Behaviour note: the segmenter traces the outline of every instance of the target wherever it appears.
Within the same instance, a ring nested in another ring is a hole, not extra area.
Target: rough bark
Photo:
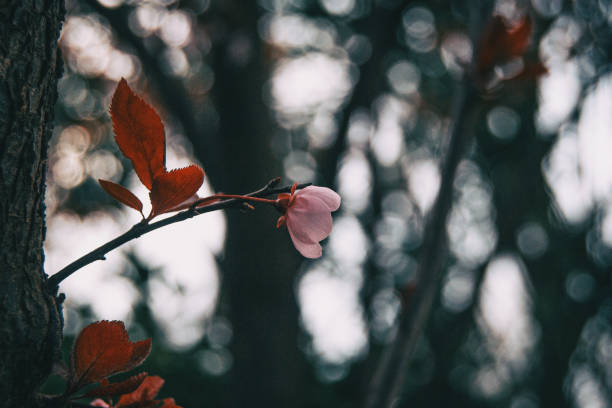
[[[37,390],[48,375],[59,349],[61,337],[61,320],[56,299],[44,290],[43,252],[42,247],[45,231],[44,206],[45,178],[48,142],[52,132],[52,120],[57,95],[56,86],[61,67],[57,46],[57,40],[64,13],[63,0],[0,0],[0,220],[1,238],[0,263],[0,348],[2,356],[0,366],[0,405],[8,407],[27,407],[40,405],[35,396]]]

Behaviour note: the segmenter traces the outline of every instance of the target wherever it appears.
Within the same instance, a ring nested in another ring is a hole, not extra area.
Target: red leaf
[[[151,190],[154,177],[165,172],[165,138],[163,125],[157,113],[129,88],[125,79],[121,79],[114,94],[110,109],[116,141],[123,154],[130,159],[139,178],[146,187]]]
[[[204,178],[204,171],[198,166],[192,165],[187,167],[170,171],[159,175],[154,180],[150,195],[152,207],[151,217],[157,215],[170,211],[192,197],[202,185]]]
[[[138,342],[131,342],[125,329],[123,322],[117,321],[101,321],[89,325],[82,330],[75,341],[72,353],[72,374],[71,383],[74,390],[84,385],[99,381],[114,374],[127,371],[142,363],[150,351],[151,347],[151,338]]]
[[[101,186],[107,193],[118,201],[128,206],[137,210],[142,214],[143,204],[133,193],[122,186],[113,182],[101,179],[98,179]]]
[[[506,61],[514,57],[522,56],[528,45],[532,29],[532,20],[528,15],[524,16],[518,23],[511,25],[501,16],[497,15],[492,17],[491,21],[485,30],[482,37],[479,51],[478,66],[479,73],[483,73],[493,69],[495,65]]]
[[[161,377],[155,376],[147,376],[136,390],[128,394],[122,395],[116,406],[118,407],[135,405],[133,406],[142,406],[149,402],[152,402],[163,385],[164,381]]]
[[[104,380],[102,385],[86,392],[83,396],[86,397],[103,397],[119,395],[130,393],[136,390],[147,377],[147,372],[142,372],[123,381],[115,383],[109,383]]]
[[[177,406],[173,398],[167,398],[163,400],[163,405],[159,408],[183,408],[178,405]]]

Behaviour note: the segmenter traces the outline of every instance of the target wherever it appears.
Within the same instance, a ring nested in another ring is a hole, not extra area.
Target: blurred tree
[[[215,304],[214,316],[202,315],[194,341],[173,345],[154,305],[164,303],[154,286],[171,281],[166,270],[134,250],[125,269],[111,276],[128,277],[141,296],[132,301],[132,331],[153,335],[155,347],[146,369],[166,377],[165,391],[184,406],[356,406],[367,400],[370,381],[383,353],[397,337],[400,317],[418,309],[423,336],[412,336],[409,350],[400,344],[396,350],[411,360],[394,393],[383,391],[387,403],[410,407],[453,406],[470,407],[605,406],[610,402],[612,317],[610,305],[611,225],[610,171],[599,156],[607,139],[596,132],[610,128],[602,111],[610,99],[611,6],[608,1],[526,0],[408,2],[396,0],[147,0],[68,0],[68,20],[62,40],[67,69],[59,87],[60,103],[56,114],[57,136],[51,143],[48,199],[51,216],[88,220],[114,209],[94,181],[101,176],[128,183],[131,167],[117,155],[107,117],[108,97],[122,75],[162,113],[172,154],[198,158],[213,189],[230,193],[249,192],[279,174],[289,181],[312,181],[338,189],[344,203],[322,261],[301,263],[285,234],[274,231],[275,213],[263,207],[249,214],[227,213],[226,239],[215,259],[221,283],[219,295],[200,300]],[[35,327],[54,327],[53,301],[40,292],[40,252],[22,252],[11,221],[41,232],[40,185],[45,143],[6,135],[28,135],[46,140],[43,123],[12,134],[6,130],[16,114],[0,117],[3,161],[3,268],[15,284],[2,286],[3,299],[20,299],[19,275],[9,271],[23,258],[32,277],[23,282],[33,286],[43,318]],[[48,107],[57,68],[49,45],[57,27],[44,29],[3,42],[3,83],[0,92],[0,112],[38,112],[36,106]],[[534,27],[525,56],[495,48],[491,54],[517,57],[499,66],[454,117],[452,103],[456,83],[473,79],[465,71],[478,51],[480,27],[469,14],[490,9],[516,23],[527,12]],[[20,13],[31,4],[0,6],[2,38],[27,26],[15,22],[33,19],[41,11]],[[465,145],[453,159],[458,166],[456,178],[440,171],[449,153],[449,130],[458,123],[461,118]],[[504,76],[537,60],[546,62],[551,75],[539,81],[503,81]],[[104,318],[82,303],[67,310],[67,332],[75,332],[84,319]],[[432,271],[430,294],[410,299],[418,270],[421,277]],[[4,304],[2,327],[8,327],[21,300]],[[29,195],[8,185],[18,174],[27,179]],[[597,126],[585,124],[594,104],[600,106]],[[188,279],[163,293],[187,291]],[[24,116],[31,120],[48,122],[49,113]],[[3,367],[27,367],[29,363],[9,360]],[[1,386],[16,391],[17,375]],[[5,335],[3,349],[14,350],[8,343],[18,338]],[[20,153],[27,145],[36,147],[32,157]],[[432,204],[439,188],[443,188],[441,205]],[[36,370],[29,390],[45,375]],[[588,141],[599,136],[601,144],[589,148]],[[11,358],[41,358],[24,352]],[[425,233],[427,218],[450,212],[433,220]],[[36,366],[48,371],[50,359]],[[12,71],[19,79],[5,80]]]

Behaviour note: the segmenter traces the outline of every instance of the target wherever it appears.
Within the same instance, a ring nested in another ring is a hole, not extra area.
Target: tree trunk
[[[275,229],[277,213],[271,207],[259,205],[256,210],[244,215],[235,210],[227,214],[227,238],[224,258],[220,263],[223,273],[221,313],[227,313],[233,325],[234,334],[231,349],[233,356],[228,406],[302,407],[305,403],[299,393],[306,388],[299,373],[305,371],[306,360],[298,348],[298,309],[294,292],[294,287],[299,256],[291,244],[287,231]],[[274,177],[281,175],[281,162],[272,154],[271,137],[275,130],[270,113],[263,101],[263,86],[269,78],[269,62],[256,32],[261,10],[255,1],[250,2],[227,1],[222,4],[228,10],[225,19],[227,33],[225,41],[217,46],[214,61],[215,82],[214,97],[219,113],[219,168],[204,164],[216,188],[224,192],[247,192],[258,188]],[[242,63],[232,58],[232,52],[238,43],[247,43],[247,55]]]
[[[0,366],[0,405],[8,407],[28,407],[41,405],[36,398],[36,391],[50,372],[54,359],[58,355],[61,339],[61,318],[54,295],[46,292],[44,287],[43,256],[42,244],[45,232],[44,208],[45,178],[47,159],[47,145],[52,132],[52,122],[57,94],[57,80],[61,70],[57,41],[64,14],[63,0],[0,0],[0,227],[2,231],[0,258],[0,348],[2,355]]]

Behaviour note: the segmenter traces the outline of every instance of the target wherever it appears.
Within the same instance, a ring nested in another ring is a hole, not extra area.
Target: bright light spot
[[[362,353],[367,345],[367,333],[360,304],[359,293],[360,285],[353,281],[334,274],[321,267],[316,267],[304,275],[299,284],[298,295],[303,323],[312,336],[314,350],[325,360],[332,363],[341,363],[353,358]]]
[[[592,205],[592,197],[587,184],[583,180],[583,175],[579,158],[578,138],[573,127],[567,126],[561,129],[555,144],[542,166],[545,178],[553,193],[556,205],[567,222],[572,223],[580,223],[588,214]]]
[[[373,134],[374,130],[374,125],[369,112],[364,109],[356,109],[350,116],[347,134],[347,139],[352,146],[359,147],[364,147],[367,142],[369,141]]]
[[[124,3],[124,0],[97,0],[101,5],[107,8],[116,8],[120,6]]]
[[[227,349],[223,348],[218,348],[220,349],[204,350],[198,353],[196,357],[205,373],[211,375],[219,376],[225,374],[231,367],[233,363],[233,357]]]
[[[84,167],[81,158],[77,156],[65,155],[67,156],[60,157],[54,164],[52,168],[52,173],[53,181],[58,185],[66,189],[71,189],[81,184],[85,180]]]
[[[341,264],[348,265],[360,265],[365,261],[369,247],[369,241],[363,230],[362,226],[356,218],[351,216],[343,216],[335,218],[333,229],[330,238],[329,246],[334,258],[338,260]]]
[[[415,94],[418,90],[420,79],[420,71],[416,65],[410,62],[402,60],[397,62],[391,66],[387,73],[387,77],[392,89],[397,93],[401,95],[410,95]]]
[[[62,42],[68,47],[77,49],[77,51],[81,51],[93,45],[110,43],[110,32],[108,28],[100,23],[101,22],[92,16],[69,16],[63,27],[62,34]]]
[[[355,0],[320,0],[323,7],[329,14],[338,15],[344,15],[348,14],[352,11],[355,6]]]
[[[219,284],[216,263],[213,255],[220,252],[223,247],[226,228],[223,213],[213,212],[187,221],[170,225],[141,237],[127,244],[123,248],[131,249],[152,271],[149,281],[150,307],[169,345],[176,349],[184,349],[198,342],[204,334],[205,322],[212,314],[217,298]],[[130,281],[120,276],[125,266],[121,259],[120,250],[109,252],[106,262],[95,262],[77,273],[79,278],[69,279],[61,285],[70,295],[69,300],[79,305],[90,304],[98,318],[127,320],[138,295]],[[119,215],[119,221],[106,214],[96,214],[87,218],[82,222],[76,217],[61,215],[50,218],[46,246],[46,270],[55,272],[72,260],[124,232],[128,227],[140,221],[139,213],[127,208]],[[132,173],[127,188],[140,197],[146,207],[145,212],[150,208],[147,189],[138,181],[136,175]],[[191,159],[178,154],[170,142],[167,152],[168,168],[180,167],[192,163]],[[201,196],[211,195],[210,187],[205,185],[197,192]],[[100,156],[99,161],[104,162],[105,158]]]
[[[601,230],[602,240],[608,247],[612,247],[612,206],[608,207],[605,213],[601,222]]]
[[[69,294],[67,299],[68,305],[72,308],[83,305],[90,305],[95,316],[100,319],[119,320],[128,320],[135,302],[139,295],[129,280],[121,276],[124,264],[120,251],[113,251],[106,255],[106,261],[98,261],[86,266],[61,283],[61,291]],[[102,213],[93,213],[83,219],[75,216],[62,213],[49,217],[47,225],[47,237],[45,241],[45,270],[50,274],[57,272],[74,260],[120,234],[124,231],[123,224],[117,221],[110,214]]]
[[[316,161],[308,152],[296,150],[290,153],[283,161],[286,176],[292,180],[303,182],[314,182],[316,165]]]
[[[398,98],[387,95],[378,98],[375,104],[378,117],[377,124],[377,128],[371,136],[370,143],[377,160],[384,166],[390,166],[397,162],[404,150],[404,124],[410,119],[413,112],[412,106],[406,102]]]
[[[456,75],[461,74],[471,61],[473,51],[471,42],[468,36],[462,33],[452,33],[445,36],[440,47],[440,53],[442,61],[449,71]]]
[[[177,48],[182,47],[190,40],[192,31],[190,18],[187,14],[181,11],[172,11],[164,15],[160,28],[160,32],[159,34],[162,39],[168,46]]]
[[[215,212],[164,227],[163,231],[155,231],[140,238],[133,243],[134,251],[140,259],[146,260],[148,266],[160,272],[149,280],[150,300],[149,305],[154,313],[154,317],[162,329],[170,346],[180,349],[192,346],[204,335],[204,321],[211,316],[216,303],[219,285],[217,268],[213,253],[217,252],[223,244],[225,232],[225,225],[220,213]]]
[[[349,38],[344,44],[343,48],[344,48],[354,63],[360,65],[366,62],[371,57],[372,53],[372,44],[368,36],[357,34],[352,34]]]
[[[165,335],[165,339],[169,346],[179,350],[191,347],[201,339],[204,334],[204,321],[211,316],[216,300],[218,289],[218,283],[214,261],[210,256],[201,255],[198,260],[186,251],[173,254],[177,257],[188,257],[182,263],[173,261],[171,265],[155,265],[150,259],[144,258],[155,267],[160,269],[160,277],[149,278],[148,287],[150,295],[149,306],[157,323]],[[209,264],[202,269],[196,267],[198,261],[200,265],[204,262]],[[177,273],[180,267],[184,273]],[[199,252],[205,252],[201,247]],[[141,256],[143,251],[138,251]],[[189,273],[193,276],[185,276]]]
[[[481,323],[484,327],[484,333],[488,334],[490,347],[499,363],[510,364],[514,370],[523,370],[528,366],[530,356],[529,352],[536,340],[535,328],[530,317],[530,297],[527,291],[526,276],[523,265],[513,256],[504,255],[494,258],[487,266],[483,283],[479,305],[479,311],[482,317]]]
[[[137,64],[134,60],[133,56],[114,49],[111,53],[109,62],[104,73],[106,77],[114,81],[118,81],[122,78],[132,78],[137,72]]]
[[[600,79],[595,89],[587,95],[584,101],[578,125],[578,135],[580,168],[583,180],[597,202],[601,202],[612,196],[612,160],[610,160],[610,152],[612,152],[612,109],[612,74]]]
[[[93,180],[103,179],[117,182],[123,171],[123,167],[120,162],[113,153],[111,153],[103,149],[100,149],[87,156],[85,160],[86,172]]]
[[[540,46],[541,60],[545,62],[547,67],[563,65],[569,57],[575,44],[582,37],[582,28],[583,24],[578,22],[566,14],[561,16],[555,20],[550,29],[540,41]]]
[[[435,200],[439,189],[440,181],[440,176],[437,164],[432,160],[421,160],[411,163],[408,173],[408,177],[409,189],[422,213],[426,213],[428,211]]]
[[[600,384],[595,375],[587,365],[582,365],[579,367],[574,369],[573,372],[571,384],[574,401],[578,408],[605,408],[609,406],[606,402],[607,398],[601,384]]]
[[[356,213],[360,213],[368,207],[370,198],[372,179],[370,165],[363,153],[353,150],[341,160],[338,175],[338,191],[343,200],[342,207],[345,211],[351,211]]]
[[[163,69],[168,75],[178,77],[184,77],[188,75],[190,66],[186,56],[182,49],[176,48],[172,48],[168,47],[162,52],[161,59],[161,64]]]
[[[59,136],[56,148],[57,154],[61,156],[77,156],[82,157],[89,148],[91,144],[91,137],[89,132],[85,127],[77,125],[72,125],[63,128]]]
[[[556,64],[549,67],[549,74],[542,77],[539,83],[540,94],[538,111],[536,115],[536,123],[539,130],[545,133],[552,133],[556,131],[561,124],[565,121],[576,105],[581,89],[581,85],[578,76],[578,68],[575,61],[567,61],[567,62]]]
[[[494,213],[490,188],[483,180],[478,167],[472,163],[466,161],[460,164],[456,183],[459,187],[460,196],[452,209],[447,225],[447,230],[449,238],[449,246],[454,255],[465,265],[476,266],[486,261],[496,246],[497,234],[493,221]]]
[[[329,147],[335,141],[338,128],[335,117],[331,113],[324,110],[318,110],[311,122],[308,125],[307,130],[311,147],[319,149]]]
[[[147,3],[145,3],[140,5],[130,14],[129,23],[131,30],[136,34],[142,37],[147,37],[159,28],[166,13],[166,9],[158,5]]]
[[[474,291],[475,281],[473,272],[459,268],[453,266],[449,271],[444,281],[441,300],[443,305],[452,312],[458,313],[463,311],[471,304]]]
[[[283,61],[276,70],[272,80],[272,94],[274,98],[274,105],[278,110],[287,115],[300,115],[311,114],[318,109],[323,108],[333,111],[339,107],[350,90],[352,86],[348,71],[349,65],[346,60],[337,59],[321,53],[310,53],[299,57]]]
[[[396,318],[401,307],[401,302],[393,289],[385,289],[381,290],[373,296],[371,305],[372,315],[372,320],[369,322],[374,335],[379,341],[387,341],[392,337],[390,336],[395,326]]]
[[[213,348],[221,348],[227,346],[232,339],[233,333],[231,322],[225,318],[218,316],[212,318],[210,323],[206,329],[206,334],[209,342]]]
[[[535,10],[540,14],[545,17],[549,18],[554,16],[560,12],[562,8],[562,0],[532,0],[531,2]]]
[[[61,43],[66,53],[66,58],[68,63],[72,69],[86,76],[100,76],[105,70],[110,61],[112,49],[110,42],[111,38],[110,29],[97,18],[93,16],[73,16],[68,18],[62,31]]]
[[[407,45],[414,51],[423,53],[433,50],[436,44],[437,38],[434,15],[429,9],[422,7],[413,7],[406,11],[403,16],[404,39]]]
[[[271,42],[279,46],[289,48],[301,48],[312,47],[322,50],[328,50],[333,48],[336,34],[333,25],[315,21],[296,14],[276,14],[265,22],[264,36]]]
[[[392,249],[400,249],[408,233],[408,225],[405,219],[396,215],[389,214],[382,217],[382,219],[378,221],[374,229],[377,243],[384,247]]]
[[[479,370],[473,381],[472,386],[478,392],[482,395],[489,398],[494,396],[502,391],[504,384],[501,377],[497,371],[496,371],[494,366],[489,364],[490,365],[483,365]]]

